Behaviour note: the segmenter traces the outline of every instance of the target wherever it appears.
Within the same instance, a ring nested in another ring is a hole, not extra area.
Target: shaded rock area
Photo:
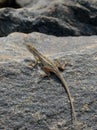
[[[14,6],[21,9],[4,8],[0,9],[0,35],[1,37],[6,36],[11,33],[14,32],[22,32],[26,33],[37,32],[44,33],[49,35],[62,36],[73,36],[88,35],[88,36],[97,34],[97,3],[96,1],[78,0],[52,0],[54,1],[48,0],[27,0],[29,1],[21,0],[23,1],[15,0],[0,0],[5,2],[0,6],[6,7],[6,4],[10,6],[7,7],[11,7],[15,8]],[[15,5],[17,4],[18,6]]]
[[[26,49],[26,44],[33,43],[36,48],[42,53],[47,56],[53,59],[59,59],[63,63],[67,63],[65,69],[62,73],[68,84],[70,89],[71,94],[74,100],[74,104],[77,115],[78,121],[82,124],[77,128],[80,130],[96,130],[97,128],[97,85],[97,36],[85,37],[60,37],[50,36],[39,33],[32,33],[28,34],[18,33],[14,33],[8,36],[0,38],[0,130],[49,130],[74,130],[72,122],[71,109],[67,94],[60,82],[55,75],[41,79],[40,67],[38,65],[33,69],[29,67],[29,62],[33,60],[33,55]]]
[[[20,5],[15,1],[17,0],[0,0],[0,8],[6,7],[19,8],[20,8]]]

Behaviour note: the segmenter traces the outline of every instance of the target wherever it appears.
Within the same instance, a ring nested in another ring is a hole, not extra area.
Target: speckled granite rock
[[[79,129],[86,130],[91,129],[96,130],[97,126],[97,95],[97,36],[85,37],[60,37],[50,36],[39,33],[24,34],[22,33],[14,33],[6,37],[0,38],[0,130],[5,130],[3,129],[10,130],[41,130],[73,130],[70,104],[66,92],[62,86],[59,80],[53,75],[50,77],[46,77],[45,79],[41,79],[39,66],[33,69],[28,67],[29,61],[33,60],[32,53],[31,55],[25,46],[28,43],[32,43],[36,46],[39,51],[53,59],[58,58],[64,62],[64,60],[68,63],[63,73],[63,75],[67,82],[69,86],[71,94],[74,99],[75,108],[79,122],[84,124],[80,126],[79,125]]]

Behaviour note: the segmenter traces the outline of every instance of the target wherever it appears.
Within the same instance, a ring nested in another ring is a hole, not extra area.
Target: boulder
[[[24,2],[24,5],[22,5],[18,2],[20,1],[16,1],[18,5],[22,8],[19,9],[7,8],[0,9],[0,36],[6,36],[11,33],[14,32],[21,32],[25,33],[38,32],[50,35],[61,36],[79,36],[83,35],[85,36],[96,35],[97,33],[97,26],[96,28],[97,22],[97,15],[96,17],[97,11],[97,6],[96,2],[82,2],[70,0],[68,1],[60,0],[62,1],[56,0],[51,1],[49,0],[38,0],[36,1],[28,1]],[[20,2],[23,4],[23,1]],[[13,6],[8,6],[11,7]],[[95,3],[95,7],[94,5]]]
[[[34,45],[42,54],[53,60],[58,59],[62,64],[66,64],[65,69],[62,73],[68,85],[73,99],[78,121],[78,129],[96,129],[97,127],[96,119],[97,111],[96,112],[97,104],[97,61],[97,36],[77,37],[59,37],[51,36],[39,33],[32,33],[28,34],[20,33],[13,33],[8,36],[0,39],[0,99],[0,129],[21,129],[48,130],[73,129],[74,128],[73,123],[73,117],[68,96],[66,92],[61,83],[56,76],[52,74],[48,77],[42,79],[41,74],[41,69],[39,65],[34,68],[30,67],[29,64],[30,62],[35,60],[32,54],[27,50],[26,45],[30,43]]]

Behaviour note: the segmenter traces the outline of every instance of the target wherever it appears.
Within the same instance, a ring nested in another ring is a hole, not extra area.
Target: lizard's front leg
[[[61,71],[63,71],[65,68],[65,62],[64,64],[60,63],[61,62],[57,59],[55,59],[54,62],[57,68]]]
[[[29,63],[29,67],[34,68],[37,64],[36,60],[34,63],[32,62]]]
[[[29,62],[29,67],[33,68],[36,67],[36,66],[39,62],[38,58],[37,61],[36,59],[33,63],[33,60],[30,64]]]

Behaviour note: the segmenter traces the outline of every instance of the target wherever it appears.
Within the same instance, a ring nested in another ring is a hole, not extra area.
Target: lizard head
[[[35,47],[31,44],[28,44],[26,45],[28,50],[35,56],[40,55],[40,54]]]
[[[33,49],[34,48],[32,44],[27,44],[27,48],[29,49]]]
[[[26,45],[28,50],[31,52],[36,48],[31,44],[28,44]]]

